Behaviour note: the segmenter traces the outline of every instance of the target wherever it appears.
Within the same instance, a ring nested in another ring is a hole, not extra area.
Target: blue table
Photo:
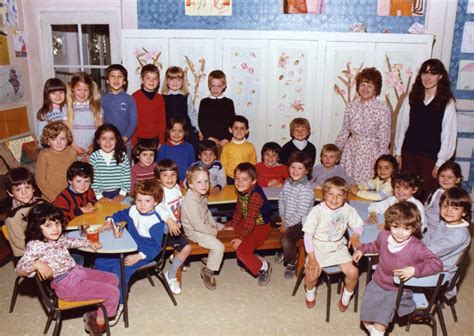
[[[125,270],[124,259],[124,255],[127,253],[133,252],[137,250],[137,245],[126,229],[124,229],[123,234],[121,238],[114,238],[112,231],[100,232],[100,241],[102,244],[102,248],[97,252],[88,247],[86,248],[80,248],[80,250],[93,253],[114,254],[119,254],[120,258],[121,276],[122,291],[124,320],[125,328],[128,328],[129,323],[128,316],[128,296],[126,292]],[[67,236],[75,238],[79,238],[80,234],[78,230],[74,231],[68,231]]]

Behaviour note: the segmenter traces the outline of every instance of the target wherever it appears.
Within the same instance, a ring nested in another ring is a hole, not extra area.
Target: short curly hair
[[[374,67],[370,68],[364,68],[361,72],[360,71],[356,77],[356,89],[358,93],[360,85],[364,82],[368,82],[374,84],[376,93],[376,96],[380,95],[382,87],[382,77],[381,73],[375,68]]]
[[[67,144],[70,145],[73,143],[73,136],[71,131],[67,125],[62,121],[53,121],[46,125],[43,129],[43,130],[40,141],[43,146],[48,147],[49,147],[48,142],[48,140],[53,139],[55,139],[60,133],[64,131],[66,134],[67,140]]]
[[[164,192],[162,187],[159,182],[155,179],[150,179],[146,180],[137,181],[135,184],[133,193],[130,195],[135,199],[138,194],[150,196],[154,198],[155,202],[159,203],[163,200],[163,196]]]
[[[402,226],[406,228],[410,228],[412,231],[412,235],[418,238],[421,238],[421,216],[417,206],[413,203],[407,201],[403,201],[395,204],[389,207],[384,214],[385,221],[384,228],[390,231],[391,226]]]

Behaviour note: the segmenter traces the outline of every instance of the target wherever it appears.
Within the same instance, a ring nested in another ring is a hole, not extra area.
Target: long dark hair
[[[115,126],[111,124],[104,124],[99,126],[94,135],[93,151],[100,149],[99,143],[99,139],[102,134],[108,131],[113,132],[116,139],[116,145],[114,149],[114,157],[118,166],[123,161],[125,153],[125,145],[119,130]]]
[[[416,104],[423,103],[425,95],[425,89],[422,83],[421,76],[423,73],[430,72],[434,74],[438,74],[442,76],[439,81],[437,86],[436,95],[433,102],[436,106],[445,106],[451,99],[455,100],[451,89],[451,85],[450,81],[449,76],[443,64],[440,60],[436,59],[429,59],[424,62],[421,66],[414,83],[411,91],[409,95],[409,101],[411,108]]]
[[[49,96],[52,92],[59,91],[64,92],[65,96],[64,101],[60,105],[61,110],[66,102],[66,95],[67,91],[66,86],[63,81],[57,78],[50,78],[45,82],[43,90],[43,103],[42,107],[38,110],[37,115],[37,120],[44,121],[47,113],[51,112],[53,109],[53,105],[51,101]]]
[[[392,167],[393,167],[393,171],[391,175],[391,179],[393,180],[394,178],[398,173],[398,164],[394,156],[393,156],[389,154],[384,154],[377,158],[377,159],[374,165],[374,178],[376,178],[378,177],[377,172],[377,166],[380,161],[385,161],[391,163]]]
[[[62,211],[52,204],[44,202],[39,204],[35,206],[30,210],[28,214],[27,221],[28,222],[25,234],[25,243],[35,240],[45,241],[45,238],[43,234],[40,226],[44,224],[49,220],[61,223],[62,228],[62,232],[64,232],[65,228],[64,216]]]

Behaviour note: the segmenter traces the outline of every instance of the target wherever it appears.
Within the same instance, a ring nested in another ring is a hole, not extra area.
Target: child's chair
[[[154,287],[155,285],[151,275],[155,275],[161,282],[166,291],[174,305],[177,306],[177,303],[172,292],[170,288],[163,272],[164,267],[166,262],[166,247],[168,243],[169,237],[169,233],[164,236],[162,244],[163,247],[161,252],[154,261],[137,269],[136,272],[145,271],[147,278],[152,286]]]
[[[454,297],[448,298],[447,294],[459,285],[460,279],[464,273],[467,267],[470,245],[461,253],[458,259],[456,265],[457,269],[454,275],[449,282],[447,287],[441,291],[440,296],[440,301],[439,303],[442,307],[444,303],[450,307],[453,316],[454,322],[458,322],[457,314],[456,312],[455,305],[457,298],[456,294]],[[443,331],[443,335],[447,335],[447,330],[442,312],[442,308],[438,317],[442,331]]]
[[[12,295],[9,311],[9,313],[12,313],[14,309],[19,291],[19,287],[20,283],[25,277],[21,276],[17,276],[15,280]],[[2,227],[2,232],[5,238],[5,239],[9,241],[9,236],[8,229],[5,224]],[[15,267],[19,259],[18,257],[13,257],[13,260]]]
[[[441,311],[441,306],[439,305],[440,293],[446,286],[445,273],[441,272],[431,276],[416,278],[412,278],[405,282],[400,280],[398,277],[394,276],[394,283],[399,285],[396,303],[396,313],[398,311],[403,293],[409,286],[414,292],[413,297],[416,307],[415,311],[409,315],[406,327],[406,331],[408,332],[412,321],[427,323],[432,329],[432,335],[436,336],[436,320],[434,314],[437,313],[439,318]],[[429,292],[429,302],[424,292]]]
[[[58,298],[53,290],[50,288],[49,281],[42,281],[37,273],[35,279],[39,293],[40,300],[47,310],[48,312],[48,319],[43,332],[46,335],[53,319],[56,319],[56,324],[52,335],[56,336],[60,334],[62,319],[61,313],[66,310],[88,307],[95,307],[103,310],[107,336],[110,336],[110,330],[107,312],[103,304],[104,300],[99,299],[84,301],[64,301]]]

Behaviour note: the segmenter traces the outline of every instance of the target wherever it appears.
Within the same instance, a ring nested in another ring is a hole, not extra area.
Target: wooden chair
[[[447,287],[441,291],[440,296],[440,300],[439,305],[447,304],[450,308],[453,316],[454,322],[458,322],[458,319],[455,307],[455,304],[457,299],[456,295],[450,298],[447,297],[447,294],[458,286],[461,277],[464,273],[467,267],[469,256],[470,244],[461,254],[458,259],[456,265],[457,269],[454,275],[450,280]],[[438,316],[439,322],[444,336],[448,334],[442,311],[440,308],[438,312]]]
[[[104,314],[105,323],[107,336],[111,336],[107,312],[103,304],[104,300],[103,299],[99,299],[84,301],[65,301],[58,298],[55,293],[50,287],[49,281],[42,281],[37,273],[35,277],[40,299],[48,313],[48,318],[43,333],[46,335],[53,319],[56,319],[55,327],[53,333],[54,336],[59,335],[62,322],[62,312],[66,310],[89,307],[95,307],[101,309]]]
[[[163,271],[166,261],[166,247],[168,243],[169,237],[169,233],[164,236],[162,247],[162,251],[154,261],[137,269],[136,272],[144,271],[146,274],[148,280],[153,287],[155,286],[154,282],[151,275],[155,275],[161,282],[171,300],[176,307],[177,303],[173,294],[166,279]]]
[[[415,311],[409,315],[406,327],[406,331],[408,331],[412,322],[412,317],[416,317],[416,321],[428,324],[432,329],[432,335],[436,336],[437,330],[436,320],[434,315],[441,309],[439,305],[439,296],[447,282],[445,279],[445,273],[439,273],[431,276],[416,278],[412,278],[407,281],[401,281],[398,277],[394,277],[394,283],[399,284],[399,288],[396,301],[396,313],[398,311],[403,293],[408,287],[414,291],[413,297],[416,307]],[[428,300],[427,296],[428,291],[430,294]]]
[[[10,304],[9,313],[12,313],[14,309],[18,295],[20,282],[21,282],[26,278],[22,276],[17,276],[14,283],[14,287],[13,289],[12,296]],[[2,227],[2,232],[5,238],[5,239],[9,241],[9,236],[8,229],[5,224]],[[15,267],[19,259],[18,257],[14,257],[13,260]]]
[[[334,280],[338,281],[337,293],[340,294],[341,292],[344,274],[338,266],[332,266],[328,267],[324,267],[321,272],[320,279],[326,283],[327,287],[326,317],[326,322],[330,322],[331,293],[331,285]],[[302,281],[304,277],[304,268],[302,268],[299,273],[291,296],[295,296]],[[359,283],[357,283],[354,293],[354,312],[357,312],[358,304],[358,299]]]

